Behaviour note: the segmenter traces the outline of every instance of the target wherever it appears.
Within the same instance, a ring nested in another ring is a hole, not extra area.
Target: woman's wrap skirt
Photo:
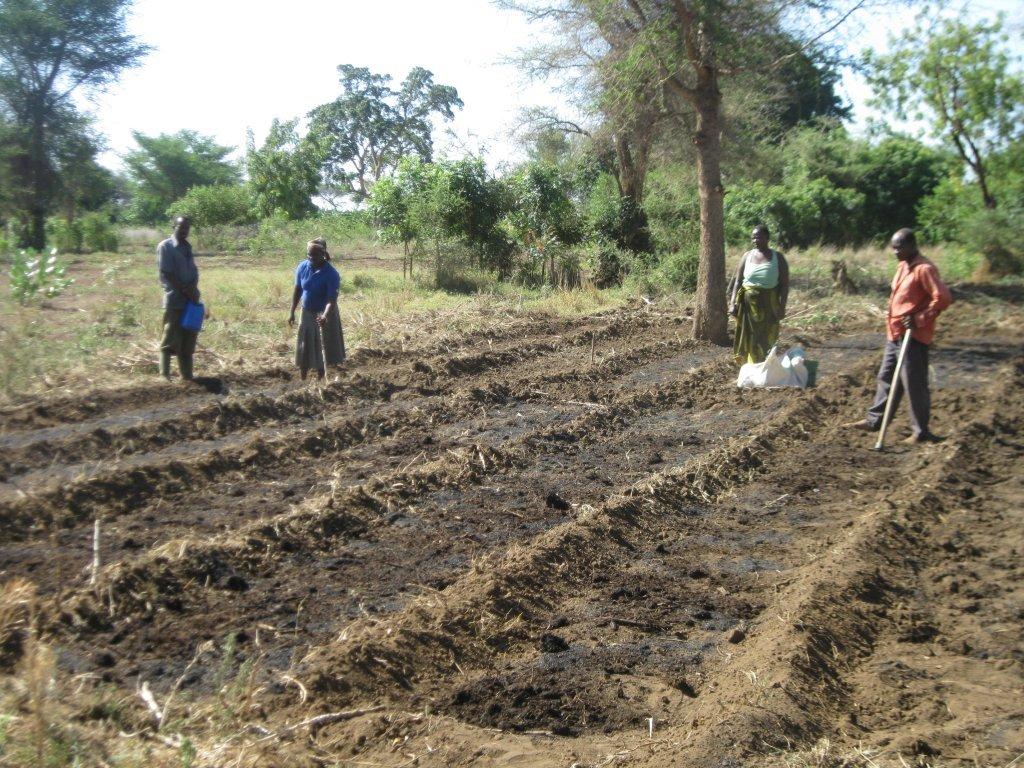
[[[759,363],[765,360],[768,353],[778,340],[782,311],[778,288],[769,289],[746,286],[741,286],[737,296],[737,318],[734,345],[734,357],[738,363]]]
[[[299,368],[306,369],[324,370],[326,352],[326,364],[330,366],[342,364],[346,357],[343,333],[340,317],[336,305],[332,307],[321,330],[316,321],[317,314],[303,308],[297,338],[295,362]]]

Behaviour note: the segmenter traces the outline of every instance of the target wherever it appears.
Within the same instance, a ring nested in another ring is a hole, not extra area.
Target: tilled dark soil
[[[938,445],[905,446],[906,416],[897,419],[885,453],[869,451],[873,437],[837,428],[861,413],[872,390],[881,336],[869,333],[831,339],[811,351],[820,363],[819,387],[809,391],[738,391],[728,351],[691,342],[686,318],[646,311],[621,311],[574,321],[526,321],[413,347],[356,352],[339,380],[319,389],[276,369],[190,387],[150,386],[35,404],[0,413],[0,573],[35,583],[44,635],[58,648],[60,672],[104,692],[146,689],[196,708],[231,699],[231,726],[180,725],[209,765],[226,764],[225,728],[238,765],[355,764],[396,765],[734,765],[777,760],[826,736],[837,751],[868,743],[893,759],[969,755],[983,764],[1007,763],[1021,751],[1022,615],[1013,612],[1020,578],[1021,367],[1019,338],[949,335],[935,352],[934,428],[948,438]],[[321,712],[346,713],[324,724],[288,727]],[[244,702],[228,692],[245,677]],[[91,568],[98,525],[100,570]]]

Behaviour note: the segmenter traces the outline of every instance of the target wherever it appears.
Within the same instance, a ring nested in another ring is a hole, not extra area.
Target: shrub
[[[984,260],[983,270],[986,276],[997,277],[1024,274],[1024,205],[1008,205],[995,209],[980,208],[964,222],[962,237],[964,244],[973,251],[981,255]]]
[[[80,220],[76,219],[69,221],[61,217],[52,217],[46,221],[46,232],[48,241],[59,251],[74,253],[81,252],[83,244],[82,230]]]
[[[0,259],[7,259],[14,247],[15,238],[12,224],[8,222],[4,224],[0,224]]]
[[[361,290],[371,289],[376,285],[376,281],[371,275],[363,273],[355,273],[351,279],[351,283],[354,288]]]
[[[595,285],[600,288],[605,288],[621,284],[624,274],[624,267],[621,250],[612,242],[607,240],[600,240],[591,255],[591,263],[592,279]]]
[[[102,212],[92,212],[84,215],[79,219],[83,247],[87,251],[94,251],[113,252],[117,251],[119,243],[117,231],[108,215]]]
[[[691,247],[700,240],[700,223],[699,200],[695,183],[685,173],[651,174],[644,206],[648,216],[650,230],[657,252],[668,254]]]
[[[313,237],[323,236],[328,241],[328,249],[333,253],[347,243],[357,239],[373,240],[374,232],[365,213],[356,211],[351,212],[325,213],[303,220],[290,220],[282,214],[260,220],[258,231],[249,243],[250,250],[257,255],[272,253],[295,253],[300,258],[304,257],[306,243]]]
[[[853,187],[864,195],[863,225],[865,237],[888,237],[901,227],[913,227],[917,225],[916,211],[921,200],[931,194],[949,170],[950,160],[940,152],[906,136],[890,136],[875,145],[862,144],[851,167],[855,175]]]
[[[863,239],[861,228],[864,196],[851,188],[837,187],[825,178],[818,178],[792,187],[785,185],[768,185],[760,181],[751,182],[729,192],[725,204],[727,242],[738,245],[748,243],[751,229],[760,222],[766,224],[772,232],[773,239],[784,247],[806,247],[816,242],[825,242],[842,245]]]
[[[496,282],[493,274],[475,267],[461,267],[451,264],[446,264],[435,271],[435,287],[449,293],[468,295],[478,293],[492,288]]]
[[[173,203],[167,210],[168,217],[172,219],[181,216],[187,216],[196,226],[203,227],[222,225],[233,225],[249,223],[255,220],[253,209],[254,203],[250,188],[244,185],[193,186],[183,197]]]
[[[661,260],[657,269],[668,283],[683,290],[692,291],[696,289],[699,263],[699,250],[697,244],[693,243],[690,247],[667,254]]]
[[[606,174],[595,185],[586,203],[586,218],[588,225],[597,239],[612,242],[621,249],[652,253],[654,249],[646,212],[633,198],[621,196],[613,179]]]
[[[982,207],[982,199],[976,185],[966,185],[956,176],[950,176],[940,182],[931,194],[920,201],[917,210],[917,218],[922,239],[930,243],[947,242],[956,242],[960,240],[964,225],[973,212]]]
[[[932,243],[944,242],[957,244],[984,260],[983,271],[989,276],[995,277],[1021,273],[1024,269],[1024,249],[1021,244],[1024,240],[1024,205],[1019,200],[1020,195],[1004,194],[999,208],[989,209],[984,207],[977,183],[964,183],[959,177],[951,176],[941,182],[930,196],[922,200],[918,208],[918,214],[923,240]]]

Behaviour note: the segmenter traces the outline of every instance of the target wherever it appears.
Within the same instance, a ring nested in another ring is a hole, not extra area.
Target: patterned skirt
[[[738,292],[736,330],[734,342],[734,358],[738,364],[763,362],[778,339],[780,330],[781,303],[777,287],[769,289],[742,286]]]

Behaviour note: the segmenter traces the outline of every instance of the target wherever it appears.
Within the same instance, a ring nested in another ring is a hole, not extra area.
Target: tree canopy
[[[238,165],[228,159],[234,149],[216,143],[212,138],[187,129],[176,133],[147,136],[136,131],[132,134],[139,148],[127,154],[124,159],[132,187],[131,218],[146,223],[156,223],[164,220],[168,207],[181,198],[194,186],[236,185],[242,176]]]
[[[298,219],[317,211],[313,201],[321,182],[319,170],[322,156],[320,147],[309,137],[300,137],[297,131],[297,120],[283,122],[274,120],[264,144],[258,148],[250,131],[246,163],[254,206],[258,215],[265,217],[278,215],[294,219]]]
[[[996,208],[997,201],[989,181],[989,158],[1024,137],[1024,83],[1019,60],[1014,59],[1007,48],[1008,38],[1003,32],[1004,17],[968,24],[960,19],[943,16],[935,19],[932,11],[926,9],[918,18],[917,27],[891,39],[888,53],[879,54],[869,50],[865,57],[869,72],[869,81],[875,90],[875,103],[902,119],[924,120],[932,127],[931,134],[948,142],[977,180],[986,208]]]
[[[137,64],[149,49],[126,32],[126,13],[130,0],[0,0],[0,111],[12,129],[14,146],[10,172],[15,181],[15,215],[25,223],[24,243],[40,250],[45,244],[45,217],[55,208],[62,172],[58,149],[74,130],[71,118],[78,115],[70,96],[77,90],[97,91],[112,83],[121,72]]]
[[[366,68],[343,64],[338,69],[342,93],[334,101],[318,106],[310,112],[310,138],[320,144],[323,152],[321,196],[333,202],[349,196],[358,204],[367,198],[371,186],[384,175],[393,171],[404,156],[414,155],[425,161],[432,160],[432,120],[436,117],[446,120],[454,119],[454,110],[464,105],[454,87],[435,83],[431,72],[421,67],[413,68],[397,89],[391,86],[391,76],[374,73]]]
[[[658,123],[668,118],[681,127],[695,151],[700,207],[700,258],[694,328],[695,337],[723,343],[727,342],[727,320],[725,303],[723,141],[726,131],[723,106],[723,83],[750,81],[795,66],[822,34],[797,33],[796,26],[786,24],[796,13],[812,11],[834,29],[855,9],[865,4],[865,0],[813,2],[739,0],[727,3],[710,0],[503,0],[502,5],[523,11],[531,18],[555,23],[565,37],[578,42],[568,56],[582,58],[594,74],[585,82],[598,84],[605,113],[611,116],[622,192],[640,202],[643,197],[642,182]]]

